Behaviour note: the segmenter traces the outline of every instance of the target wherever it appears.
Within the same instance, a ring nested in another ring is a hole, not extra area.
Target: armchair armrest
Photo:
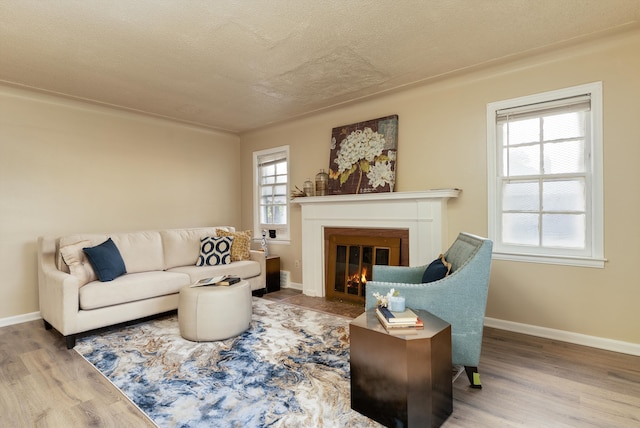
[[[413,267],[401,266],[373,265],[372,277],[373,281],[380,282],[394,282],[414,284],[421,283],[423,275],[428,265],[417,266]]]

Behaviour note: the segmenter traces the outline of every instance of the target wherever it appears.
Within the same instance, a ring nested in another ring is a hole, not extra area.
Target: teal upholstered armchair
[[[451,273],[443,279],[423,284],[422,278],[427,265],[411,267],[375,265],[373,269],[372,280],[366,283],[366,310],[375,307],[377,301],[373,293],[387,294],[392,287],[405,297],[407,307],[426,310],[451,324],[452,328],[452,364],[465,366],[466,372],[472,387],[481,388],[478,370],[481,348],[492,252],[492,241],[466,233],[461,233],[445,254],[446,261],[452,264]]]

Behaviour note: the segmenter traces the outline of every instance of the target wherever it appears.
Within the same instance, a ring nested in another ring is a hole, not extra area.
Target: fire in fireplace
[[[380,230],[368,235],[331,234],[328,238],[327,270],[325,294],[327,299],[349,301],[355,303],[364,303],[366,288],[366,282],[371,279],[373,265],[399,265],[401,260],[401,236],[381,236]]]

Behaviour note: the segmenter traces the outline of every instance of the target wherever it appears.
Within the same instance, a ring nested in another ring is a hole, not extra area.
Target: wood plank
[[[489,328],[485,328],[480,368],[483,390],[471,389],[465,375],[460,376],[453,385],[453,412],[442,427],[532,427],[544,426],[563,427],[640,427],[640,357],[633,356]],[[51,330],[46,331],[40,320],[0,328],[0,426],[31,426],[54,427],[83,426],[121,426],[154,427],[153,423],[94,368],[74,351],[66,350],[63,337]],[[321,298],[304,296],[297,290],[284,289],[264,295],[266,299],[287,302],[353,318],[362,313],[364,308],[350,304],[327,301]]]

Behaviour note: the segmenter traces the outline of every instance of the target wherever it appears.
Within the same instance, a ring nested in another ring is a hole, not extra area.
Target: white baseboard
[[[303,290],[303,287],[301,283],[289,282],[287,287],[285,287],[283,288],[293,289],[301,291]]]
[[[41,319],[40,312],[34,312],[10,317],[0,319],[0,327],[3,327],[11,325],[18,324],[30,321]]]
[[[560,330],[508,321],[493,318],[485,317],[484,326],[535,336],[555,340],[586,346],[616,352],[628,354],[636,356],[640,356],[640,344],[592,336]]]

